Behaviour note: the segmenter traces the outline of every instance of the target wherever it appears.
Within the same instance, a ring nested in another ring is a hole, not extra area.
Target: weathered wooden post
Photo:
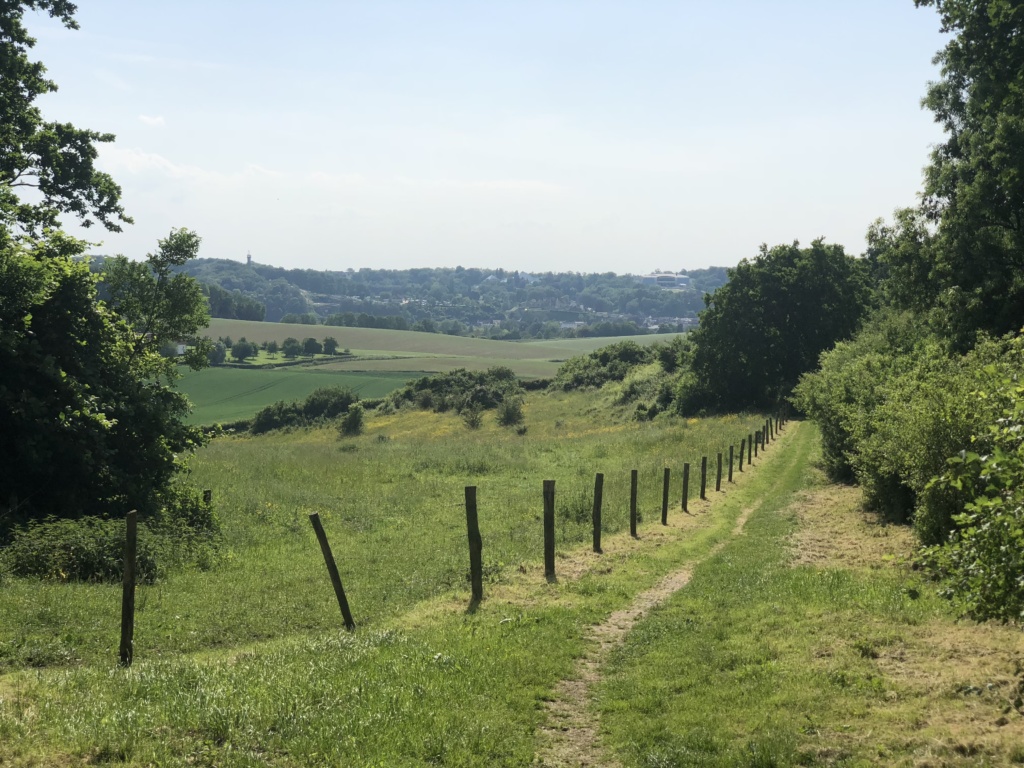
[[[728,482],[731,483],[733,482],[734,454],[734,446],[730,444],[729,449],[729,455],[728,478]]]
[[[479,603],[483,598],[482,573],[482,538],[480,533],[478,521],[477,500],[476,496],[477,488],[469,485],[465,490],[466,515],[470,560],[470,575],[473,603]]]
[[[212,503],[212,490],[207,489],[203,491],[203,503],[208,506]]]
[[[755,433],[754,452],[754,457],[758,457],[759,446],[760,448],[761,435],[760,431]]]
[[[723,453],[718,451],[717,456],[716,488],[716,493],[721,491],[723,468]]]
[[[592,519],[593,525],[593,551],[596,553],[601,553],[601,525],[603,486],[604,475],[601,473],[597,473],[595,479]]]
[[[747,446],[746,443],[747,443],[746,438],[742,438],[740,447],[739,452],[739,470],[742,474],[743,470],[744,460]]]
[[[633,537],[637,537],[637,507],[638,485],[638,470],[634,469],[631,472],[630,509],[630,532]]]
[[[689,483],[690,469],[690,463],[684,463],[683,468],[682,500],[682,510],[688,512]]]
[[[753,445],[754,441],[753,438],[753,434],[749,434],[747,442],[747,461],[748,465],[752,463],[752,457]]]
[[[665,467],[663,473],[663,485],[662,506],[661,519],[662,525],[668,525],[668,515],[670,484],[670,468]]]
[[[126,517],[126,532],[124,554],[122,588],[121,634],[119,651],[120,665],[124,667],[130,667],[133,661],[134,622],[137,544],[137,510],[131,510]]]
[[[707,457],[703,455],[701,463],[700,499],[705,501],[706,497],[707,462]]]
[[[348,603],[340,577],[329,543],[318,513],[311,513],[309,517],[319,543],[338,602],[346,629],[350,631],[355,629],[354,621]]]
[[[555,570],[555,480],[545,480],[543,484],[544,514],[543,512],[545,575],[547,579],[554,579],[556,575]]]

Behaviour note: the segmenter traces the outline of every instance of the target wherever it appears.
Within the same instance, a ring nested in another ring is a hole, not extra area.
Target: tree
[[[267,342],[266,350],[269,357],[275,358],[279,350],[279,346],[276,340],[271,340]]]
[[[50,516],[119,515],[134,507],[144,515],[155,513],[172,478],[180,470],[182,458],[203,441],[201,430],[183,424],[190,406],[186,398],[165,382],[176,362],[160,357],[161,336],[141,339],[136,327],[96,297],[95,279],[85,262],[73,260],[83,252],[86,244],[55,231],[42,240],[25,235],[15,240],[7,230],[0,227],[0,464],[4,469],[4,496],[0,501],[0,541],[18,522]]]
[[[677,406],[685,413],[705,408],[726,410],[775,407],[789,394],[801,374],[815,368],[820,353],[856,331],[870,296],[867,265],[845,254],[842,247],[815,240],[809,248],[800,249],[798,243],[773,247],[762,246],[758,259],[743,260],[731,271],[729,282],[704,299],[708,308],[702,313],[699,327],[691,336],[692,350],[691,369],[684,377]]]
[[[930,85],[923,103],[947,132],[947,139],[934,148],[925,177],[922,209],[930,221],[938,225],[937,240],[929,252],[931,267],[924,283],[946,331],[961,343],[970,344],[978,328],[998,334],[1019,330],[1024,311],[1024,9],[1010,0],[914,0],[917,6],[934,6],[940,16],[943,32],[952,34],[945,48],[935,58],[943,77]]]
[[[334,337],[328,336],[323,340],[322,345],[324,353],[332,356],[336,354],[339,346],[338,342]]]
[[[108,296],[108,303],[135,332],[131,355],[139,360],[146,358],[141,353],[159,341],[188,342],[184,362],[195,369],[206,366],[211,340],[198,337],[198,331],[208,324],[209,317],[206,299],[199,284],[192,278],[174,270],[196,257],[201,240],[195,233],[185,229],[173,229],[167,238],[158,241],[158,249],[143,262],[130,261],[123,256],[106,260],[103,276]],[[174,377],[173,366],[164,366],[158,372]]]
[[[302,353],[310,357],[322,353],[323,349],[322,345],[315,338],[307,337],[302,341]]]
[[[293,359],[302,353],[302,346],[300,342],[293,337],[288,337],[283,341],[281,349],[285,357],[289,359]]]
[[[0,5],[0,462],[4,478],[0,503],[0,542],[20,522],[52,516],[119,515],[135,507],[143,516],[156,513],[172,492],[170,484],[186,455],[204,440],[200,429],[183,424],[190,407],[186,398],[169,385],[177,371],[177,359],[161,357],[161,347],[190,339],[206,320],[206,299],[191,279],[176,279],[170,271],[194,256],[199,239],[185,230],[175,230],[143,264],[110,260],[106,301],[99,301],[95,277],[83,257],[87,244],[59,231],[59,215],[72,214],[85,226],[98,223],[112,231],[129,220],[120,204],[120,190],[110,177],[95,170],[96,145],[114,137],[43,120],[34,100],[57,87],[43,76],[45,69],[26,55],[33,44],[22,23],[25,10],[41,10],[74,29],[74,5],[64,0],[27,0]],[[186,358],[193,367],[205,366],[210,345],[196,342]]]
[[[211,366],[223,364],[225,362],[227,353],[227,347],[223,342],[217,341],[211,348],[207,357],[208,361]]]
[[[258,348],[251,342],[240,340],[233,345],[231,349],[232,357],[240,362],[250,358],[256,357],[258,353]]]
[[[60,21],[69,29],[77,29],[74,4],[65,0],[23,0],[4,3],[0,11],[0,204],[0,225],[38,237],[44,230],[58,227],[60,214],[72,214],[86,227],[98,222],[108,230],[120,231],[120,223],[132,223],[120,204],[121,191],[110,176],[95,169],[98,144],[114,141],[113,135],[77,128],[71,124],[45,121],[35,102],[37,98],[57,90],[56,84],[45,77],[45,66],[30,60],[28,53],[35,43],[24,26],[23,19],[26,10],[41,11]],[[32,193],[26,198],[20,197],[23,190]]]

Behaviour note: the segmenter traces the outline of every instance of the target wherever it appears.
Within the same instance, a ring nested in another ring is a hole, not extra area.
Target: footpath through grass
[[[626,766],[943,765],[1007,765],[1024,763],[1024,640],[1018,628],[958,623],[935,594],[936,585],[923,582],[908,564],[914,543],[906,529],[887,527],[863,511],[859,489],[826,485],[812,462],[790,465],[746,525],[745,533],[697,568],[689,585],[639,625],[613,657],[600,697],[601,720],[608,744]]]
[[[116,604],[116,589],[87,584],[65,593],[16,580],[5,585],[18,603],[5,617],[37,622],[28,642],[45,644],[42,629],[74,639],[75,666],[9,674],[0,679],[0,764],[281,765],[525,765],[535,759],[543,705],[583,652],[585,627],[601,621],[682,563],[698,559],[728,536],[741,512],[772,486],[771,472],[788,454],[783,440],[736,484],[681,513],[674,488],[670,527],[656,525],[662,466],[681,452],[706,452],[724,434],[744,434],[750,425],[741,418],[648,428],[627,422],[595,424],[585,398],[556,398],[532,404],[527,417],[555,408],[563,419],[533,422],[525,441],[491,427],[470,434],[433,413],[382,421],[350,451],[319,433],[293,433],[268,442],[249,439],[220,442],[226,453],[204,457],[217,471],[216,498],[232,498],[228,536],[234,562],[205,574],[180,574],[164,585],[142,590],[136,664],[128,671],[114,666],[113,643],[94,633],[117,624],[107,603]],[[496,489],[481,506],[486,563],[492,566],[485,602],[467,611],[465,528],[458,500],[467,478]],[[334,628],[340,623],[304,513],[325,511],[360,626],[352,636]],[[559,480],[559,580],[548,584],[540,564],[539,504],[515,500],[534,498],[545,475]],[[575,516],[585,509],[595,460],[607,471],[605,555],[587,551],[587,525]],[[628,486],[619,476],[641,457],[644,520],[639,540],[623,533]],[[444,451],[423,452],[424,441],[444,436]]]

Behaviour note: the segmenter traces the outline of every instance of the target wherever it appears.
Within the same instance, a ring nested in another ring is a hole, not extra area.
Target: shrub
[[[515,398],[511,398],[503,401],[497,408],[497,423],[501,426],[507,427],[520,425],[525,419],[522,400]]]
[[[302,416],[309,421],[319,418],[332,419],[348,411],[351,406],[359,400],[358,396],[352,389],[344,387],[326,387],[316,389],[307,397],[302,406]]]
[[[51,517],[43,521],[33,521],[15,530],[10,545],[3,550],[3,559],[8,570],[15,576],[30,576],[63,581],[118,581],[122,578],[125,538],[125,522],[120,520],[110,520],[88,517],[75,520],[60,520]],[[139,524],[138,529],[136,572],[138,582],[153,583],[161,573],[157,543],[145,524]]]
[[[479,429],[482,425],[482,410],[478,407],[473,407],[465,410],[463,414],[463,421],[467,428],[474,430]]]
[[[341,435],[347,437],[352,436],[356,436],[362,433],[364,422],[364,413],[361,405],[356,404],[351,407],[341,421],[339,429]]]
[[[1024,337],[1018,335],[999,364],[986,365],[979,373],[979,387],[973,396],[978,408],[986,415],[987,427],[972,438],[972,449],[950,459],[947,471],[929,484],[928,491],[949,498],[968,498],[962,512],[952,517],[956,527],[946,545],[926,549],[926,562],[949,581],[944,593],[958,602],[967,615],[979,620],[994,619],[1020,622],[1024,617],[1024,384],[1020,378],[1024,366]]]

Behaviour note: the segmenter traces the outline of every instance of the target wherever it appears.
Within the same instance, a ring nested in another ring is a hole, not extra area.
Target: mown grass
[[[1000,765],[1024,763],[1024,721],[1010,703],[1024,688],[1013,662],[1024,646],[1013,629],[960,628],[934,588],[891,555],[867,568],[835,547],[847,564],[795,564],[792,540],[799,506],[782,492],[750,518],[745,534],[696,569],[690,585],[636,628],[612,660],[600,697],[600,711],[607,742],[627,766],[944,765]],[[821,486],[821,474],[808,464],[781,478],[779,490]],[[857,490],[847,489],[847,503],[831,506],[832,514],[862,516]],[[813,494],[804,502],[813,506],[835,501],[835,494]],[[975,654],[1003,662],[977,669]],[[841,543],[853,549],[866,543],[853,537]]]
[[[532,396],[527,405],[528,433],[520,437],[488,422],[478,431],[467,430],[455,416],[413,412],[370,421],[367,435],[340,443],[330,430],[217,440],[196,461],[195,480],[212,487],[224,520],[226,560],[208,572],[175,573],[162,584],[139,588],[135,664],[129,671],[115,668],[118,588],[8,580],[0,610],[0,636],[9,666],[69,665],[0,677],[0,759],[16,764],[57,763],[196,765],[524,765],[533,759],[544,700],[583,650],[583,630],[689,557],[699,556],[730,530],[734,518],[761,492],[752,486],[717,495],[716,514],[681,515],[674,482],[672,522],[687,526],[650,531],[660,510],[661,469],[709,451],[753,428],[757,417],[637,425],[611,414],[595,395]],[[487,597],[475,611],[467,611],[466,554],[462,489],[469,482],[479,485]],[[306,516],[312,510],[323,516],[359,626],[355,635],[345,635]],[[541,577],[541,480],[557,479],[559,569],[584,568],[551,585]],[[605,471],[605,555],[585,554],[594,471]],[[633,466],[641,470],[642,539],[625,535],[629,474]],[[21,652],[40,648],[34,659]]]

